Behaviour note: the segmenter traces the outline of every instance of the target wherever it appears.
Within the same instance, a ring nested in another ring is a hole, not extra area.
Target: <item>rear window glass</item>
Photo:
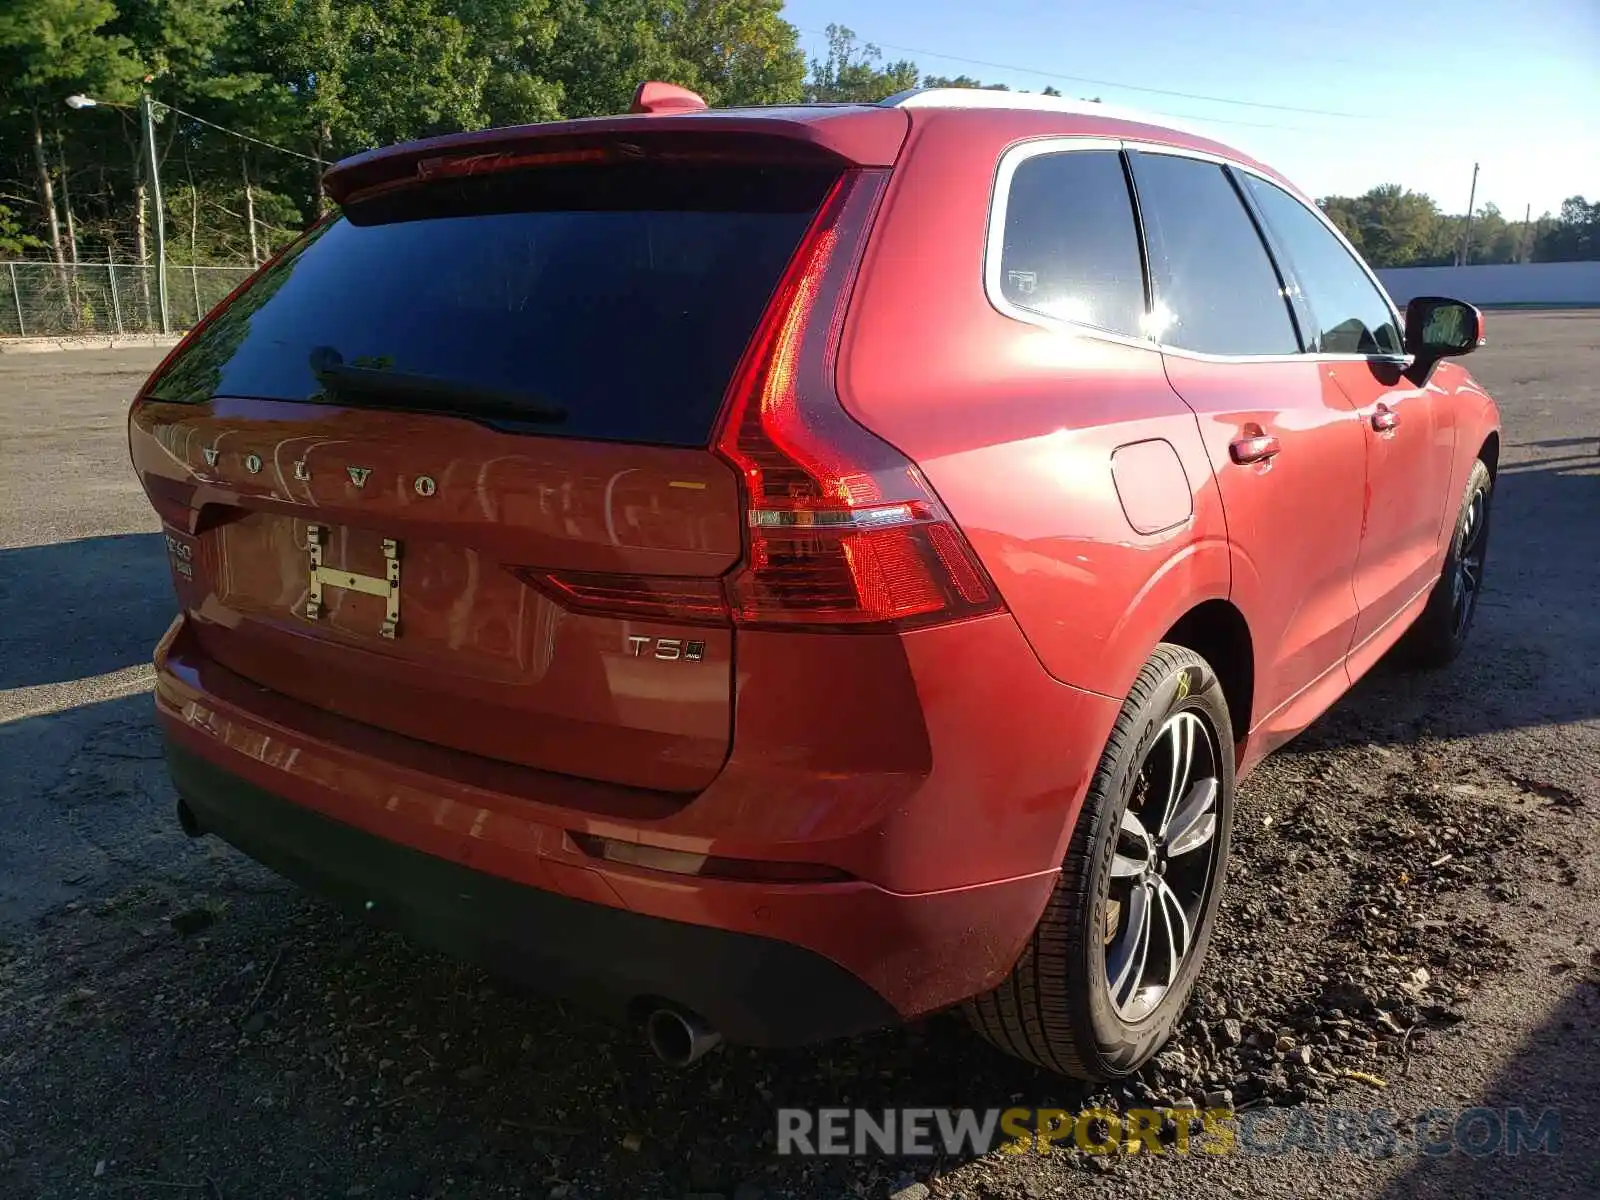
[[[343,364],[528,397],[530,407],[560,408],[565,419],[524,423],[497,411],[493,424],[551,435],[686,445],[706,444],[729,380],[761,313],[833,176],[813,168],[624,165],[553,169],[482,176],[395,192],[347,211],[270,269],[195,339],[149,393],[155,399],[191,402],[222,396],[340,403],[312,368],[332,351]],[[404,410],[412,401],[384,396],[380,406]]]
[[[1011,304],[1062,320],[1091,325],[1128,336],[1141,337],[1145,306],[1144,281],[1132,204],[1120,157],[1115,150],[1040,154],[1024,159],[1015,169],[1006,206],[1000,282],[1003,297]]]

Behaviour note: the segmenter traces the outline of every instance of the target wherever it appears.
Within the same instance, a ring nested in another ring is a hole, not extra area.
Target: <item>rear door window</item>
[[[1218,163],[1172,155],[1140,152],[1130,155],[1144,223],[1154,292],[1153,333],[1164,344],[1200,352],[1227,356],[1295,354],[1301,348],[1282,283],[1250,213],[1223,168]]]
[[[680,445],[707,443],[727,385],[767,301],[834,175],[811,168],[624,165],[545,169],[474,177],[402,190],[352,208],[270,269],[196,338],[150,393],[158,400],[201,401],[215,396],[336,402],[312,365],[320,361],[409,375],[527,398],[531,407],[562,409],[565,419],[527,424],[541,434]],[[514,411],[498,423],[517,427]]]
[[[996,291],[1010,305],[1046,316],[1138,337],[1145,308],[1143,273],[1130,194],[1119,154],[1114,150],[1030,154],[1014,168],[1007,195]]]

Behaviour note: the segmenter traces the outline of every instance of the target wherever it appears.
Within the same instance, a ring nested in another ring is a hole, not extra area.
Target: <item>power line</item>
[[[1198,93],[1136,85],[1115,81],[1073,75],[1044,69],[960,56],[865,38],[865,43],[902,52],[989,68],[1009,71],[1076,83],[1207,102],[1270,110],[1346,119],[1370,120],[1378,119],[1378,115],[1249,101]],[[826,31],[803,27],[803,32],[816,36],[827,37]],[[1259,127],[1289,129],[1293,127],[1264,125]],[[1249,124],[1228,120],[1228,124]]]
[[[332,165],[328,161],[274,144],[253,136],[230,129],[161,101],[152,101],[162,107],[177,114],[230,135],[282,153],[325,166]]]
[[[1263,122],[1243,121],[1230,118],[1219,118],[1208,115],[1185,114],[1179,113],[1164,114],[1152,113],[1153,116],[1168,115],[1204,125],[1220,125],[1258,129],[1267,129],[1292,132],[1317,136],[1344,136],[1338,131],[1324,128]]]

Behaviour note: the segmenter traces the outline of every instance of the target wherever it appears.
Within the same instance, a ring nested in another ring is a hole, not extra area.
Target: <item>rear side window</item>
[[[566,416],[526,426],[543,434],[682,445],[706,444],[731,376],[766,303],[834,175],[818,169],[631,165],[506,172],[402,190],[350,210],[272,268],[197,337],[150,393],[158,400],[199,401],[217,396],[336,402],[312,365],[334,353],[346,366],[425,377],[513,398],[499,423],[516,429],[516,397]]]
[[[1114,151],[1077,151],[1033,155],[1022,160],[1015,169],[1006,199],[998,291],[1012,305],[1055,318],[1093,326],[1129,336],[1140,336],[1145,306],[1143,275],[1130,194],[1119,155]]]
[[[1313,212],[1286,191],[1258,177],[1241,173],[1267,224],[1284,253],[1315,319],[1315,350],[1331,354],[1395,355],[1402,352],[1401,336],[1388,303],[1354,258]]]
[[[1161,154],[1135,153],[1131,157],[1146,234],[1154,292],[1153,333],[1164,344],[1200,352],[1225,355],[1294,354],[1301,348],[1278,275],[1253,220],[1223,168],[1213,162]]]

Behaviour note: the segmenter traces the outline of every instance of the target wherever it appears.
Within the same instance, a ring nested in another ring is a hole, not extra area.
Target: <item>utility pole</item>
[[[1462,247],[1458,265],[1470,265],[1471,231],[1475,200],[1475,193],[1479,170],[1479,163],[1474,165]]]
[[[1526,263],[1531,260],[1531,202],[1527,202],[1525,209],[1524,229],[1519,248],[1518,261]]]
[[[166,254],[163,204],[158,172],[158,161],[154,122],[154,103],[147,91],[141,98],[141,113],[144,127],[148,170],[155,228],[157,271],[157,288],[161,333],[170,334],[170,327],[166,273]]]

